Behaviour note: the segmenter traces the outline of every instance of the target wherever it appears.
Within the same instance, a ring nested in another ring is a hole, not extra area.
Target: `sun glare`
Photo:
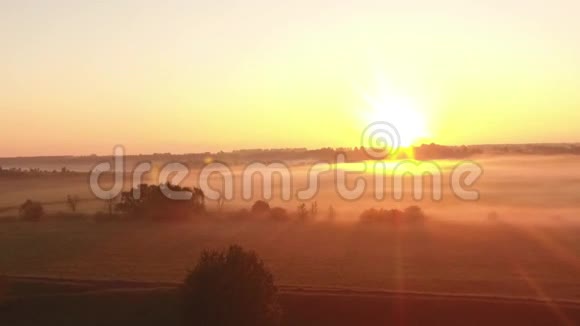
[[[394,94],[385,90],[383,90],[376,95],[365,94],[365,100],[369,106],[369,110],[366,117],[367,123],[371,123],[379,121],[383,121],[391,123],[397,130],[400,136],[400,143],[401,147],[406,148],[417,144],[418,141],[428,136],[424,115],[419,109],[419,105],[412,98]]]

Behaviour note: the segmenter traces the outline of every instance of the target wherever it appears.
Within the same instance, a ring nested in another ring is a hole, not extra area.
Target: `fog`
[[[332,167],[339,170],[347,171],[346,182],[348,189],[353,189],[357,179],[363,179],[366,185],[360,198],[347,200],[339,193],[336,173],[332,171],[319,174],[316,184],[318,188],[315,196],[302,202],[308,203],[316,201],[322,217],[331,204],[338,214],[337,220],[347,222],[356,221],[361,211],[368,208],[403,208],[410,205],[418,205],[433,219],[450,220],[462,222],[485,221],[491,219],[545,223],[577,222],[580,211],[580,174],[577,168],[580,164],[580,157],[574,156],[521,156],[478,157],[472,160],[481,167],[483,173],[467,190],[479,193],[478,200],[462,200],[451,188],[450,177],[454,167],[465,162],[448,160],[432,161],[439,167],[442,174],[441,200],[433,200],[433,179],[428,176],[423,177],[422,200],[413,199],[413,178],[407,174],[403,179],[403,198],[397,201],[393,194],[393,176],[387,167],[387,172],[375,171],[369,162],[365,172],[356,172],[362,163],[347,163]],[[77,194],[83,198],[94,198],[87,176],[82,175],[74,176],[52,176],[33,178],[0,178],[0,207],[15,206],[28,199],[50,202],[62,201],[67,194]],[[268,200],[271,206],[282,206],[292,213],[301,201],[296,194],[308,187],[310,166],[290,166],[289,199],[282,199],[282,179],[279,174],[273,174],[271,186],[272,198]],[[234,175],[233,200],[225,200],[224,211],[250,207],[255,200],[264,198],[262,177],[268,173],[256,173],[247,187],[252,192],[249,199],[244,198],[242,176],[247,166],[234,166],[230,168]],[[215,173],[210,176],[208,186],[223,193],[224,186],[223,177]],[[200,170],[191,170],[188,176],[181,184],[187,186],[199,186]],[[384,198],[377,201],[375,186],[376,178],[384,178]],[[99,201],[84,204],[84,210],[100,209]],[[148,183],[157,183],[157,168],[144,181]],[[208,200],[208,210],[216,210],[216,201]],[[127,178],[124,185],[126,190],[133,183]],[[104,177],[103,188],[111,185]],[[53,209],[64,209],[57,205]]]

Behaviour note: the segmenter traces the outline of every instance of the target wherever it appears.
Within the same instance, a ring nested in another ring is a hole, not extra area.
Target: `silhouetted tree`
[[[328,209],[327,218],[330,221],[334,221],[334,220],[336,216],[336,211],[332,205],[330,205]]]
[[[78,196],[74,195],[67,195],[66,202],[68,206],[74,214],[76,212],[78,205],[78,204],[80,200]]]
[[[217,207],[218,211],[220,211],[221,212],[223,208],[224,203],[224,199],[221,195],[217,200]]]
[[[20,217],[24,220],[33,221],[37,220],[44,216],[44,209],[41,203],[40,202],[36,202],[29,200],[27,200],[20,206],[19,211]]]
[[[270,207],[268,203],[262,200],[257,200],[253,205],[251,209],[251,212],[255,214],[259,214],[260,215],[269,213],[270,209]]]
[[[360,222],[367,223],[388,222],[392,224],[398,224],[402,221],[403,212],[399,210],[395,209],[378,209],[372,208],[364,211],[360,216]]]
[[[360,222],[367,223],[388,223],[396,226],[406,224],[416,224],[425,221],[425,215],[420,207],[416,206],[410,206],[403,211],[396,209],[378,209],[373,208],[363,211],[360,216]]]
[[[145,218],[146,217],[158,220],[180,219],[185,218],[193,214],[202,213],[205,209],[205,196],[203,192],[200,188],[190,188],[169,184],[153,185],[142,184],[128,191],[121,194],[120,202],[116,205],[116,209],[128,216]],[[171,199],[166,194],[168,190],[174,192],[189,192],[192,200]]]
[[[201,212],[205,211],[205,195],[201,189],[202,188],[194,187],[192,191],[191,189],[192,194],[192,198],[193,206],[194,211],[198,213]],[[187,191],[190,188],[182,188],[181,190]]]
[[[270,210],[270,216],[273,220],[280,221],[285,221],[289,219],[288,213],[287,213],[286,209],[285,209],[281,207],[275,207]]]
[[[281,310],[277,300],[277,289],[274,285],[272,274],[267,270],[263,263],[253,251],[246,251],[238,246],[231,246],[226,252],[204,250],[196,267],[189,274],[185,280],[182,289],[184,316],[185,325],[210,326],[272,326],[280,324]]]
[[[306,208],[306,204],[304,203],[302,203],[298,206],[297,211],[297,215],[299,219],[304,220],[308,218],[309,213],[307,209]]]
[[[105,200],[106,209],[109,216],[110,217],[112,217],[114,212],[115,204],[116,197],[112,197],[112,196]]]
[[[406,208],[403,213],[405,220],[410,223],[423,223],[425,220],[425,215],[421,208],[418,206],[413,205]]]
[[[311,203],[310,214],[313,218],[314,217],[318,214],[318,205],[317,201],[313,201],[315,202]]]

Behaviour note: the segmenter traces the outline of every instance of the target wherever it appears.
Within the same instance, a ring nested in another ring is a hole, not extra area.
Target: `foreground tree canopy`
[[[277,289],[274,285],[272,274],[265,268],[264,264],[253,251],[244,251],[240,246],[232,246],[226,251],[204,251],[196,267],[187,277],[183,286],[183,306],[186,325],[209,326],[264,326],[279,325],[280,321],[281,311],[277,301]]]

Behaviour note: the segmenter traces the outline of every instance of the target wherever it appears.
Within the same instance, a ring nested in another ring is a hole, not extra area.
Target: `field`
[[[0,269],[6,275],[43,276],[88,279],[110,279],[177,282],[181,280],[203,248],[223,248],[233,243],[256,250],[272,270],[279,284],[424,292],[479,294],[580,300],[579,260],[580,244],[578,236],[580,228],[545,226],[525,227],[499,223],[463,225],[446,222],[431,222],[424,226],[412,226],[394,229],[386,226],[307,224],[269,222],[265,221],[232,223],[228,220],[181,224],[157,224],[146,222],[95,223],[90,221],[53,221],[41,223],[8,222],[1,225],[0,246],[6,249],[0,259]]]
[[[454,325],[574,325],[580,321],[580,305],[563,302],[553,302],[546,304],[541,301],[470,296],[408,294],[404,295],[380,291],[366,292],[362,291],[281,287],[279,298],[284,311],[282,326],[321,325],[345,326],[350,325],[389,325],[394,324],[417,325],[437,324]],[[0,282],[5,295],[0,306],[0,321],[12,326],[28,326],[41,324],[56,325],[161,325],[175,326],[180,325],[179,294],[176,284],[164,283],[105,282],[101,281],[12,278],[2,278]]]
[[[558,323],[571,325],[578,321],[578,306],[580,302],[580,183],[576,169],[580,160],[574,156],[489,158],[482,161],[485,171],[477,186],[482,198],[476,202],[464,202],[446,193],[443,201],[435,202],[428,199],[417,203],[408,198],[401,202],[377,202],[370,193],[357,202],[340,201],[331,186],[332,180],[322,179],[322,187],[316,199],[322,209],[319,218],[309,222],[278,222],[265,220],[231,221],[226,213],[252,204],[239,199],[227,204],[225,213],[217,213],[213,202],[207,203],[212,216],[179,223],[157,223],[150,221],[120,221],[97,224],[90,214],[104,207],[102,201],[92,200],[80,203],[83,217],[73,219],[51,218],[35,223],[13,220],[14,211],[6,211],[0,226],[0,273],[12,280],[16,277],[49,278],[48,285],[16,286],[19,290],[5,295],[10,304],[18,296],[34,307],[50,300],[35,296],[48,286],[50,297],[69,288],[53,279],[90,280],[74,282],[72,288],[96,280],[146,282],[128,289],[99,288],[57,297],[63,308],[69,305],[98,314],[105,310],[118,308],[100,301],[119,300],[128,309],[146,309],[155,302],[172,302],[176,300],[175,284],[181,281],[203,249],[222,248],[234,243],[256,251],[272,271],[283,292],[283,302],[294,318],[308,319],[308,305],[315,304],[322,310],[340,306],[345,315],[340,318],[346,326],[346,311],[377,317],[371,323],[382,324],[381,318],[392,319],[402,318],[399,314],[381,315],[380,310],[393,309],[401,299],[418,325],[422,318],[432,318],[432,308],[451,314],[452,309],[464,309],[484,318],[497,318],[510,325],[510,318],[532,318],[525,323],[549,324],[545,318],[554,318]],[[71,192],[91,200],[86,177],[82,175],[37,177],[3,178],[0,182],[2,208],[16,206],[27,198],[50,202],[60,202]],[[420,205],[428,215],[424,225],[368,225],[358,223],[358,216],[363,209],[374,207],[404,207],[411,204]],[[324,219],[326,206],[333,204],[339,214],[336,221]],[[150,313],[166,317],[173,308],[163,304]],[[275,200],[271,202],[293,211],[298,203]],[[65,211],[66,206],[62,203],[47,206],[48,212]],[[335,321],[325,320],[317,324],[341,325]],[[5,308],[6,319],[17,310]],[[6,283],[22,284],[22,279]],[[163,282],[161,289],[151,285]]]

